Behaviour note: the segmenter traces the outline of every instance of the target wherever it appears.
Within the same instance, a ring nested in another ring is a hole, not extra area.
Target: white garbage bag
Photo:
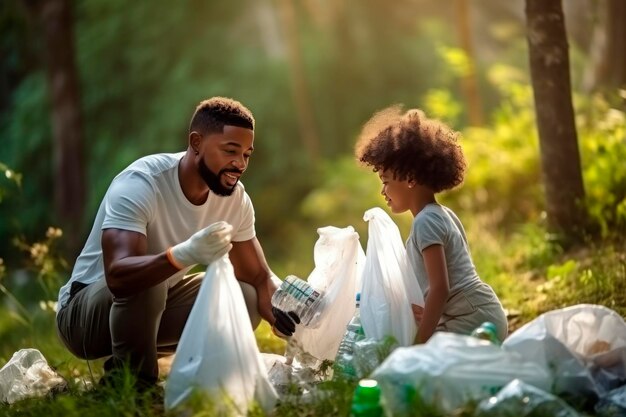
[[[394,416],[410,414],[411,399],[409,393],[417,393],[425,403],[433,405],[445,413],[449,413],[472,400],[479,400],[493,395],[509,382],[517,378],[544,390],[549,390],[552,382],[549,371],[544,367],[534,362],[525,361],[519,354],[505,350],[486,341],[469,336],[444,332],[436,332],[426,344],[397,348],[370,376],[379,382],[386,402]]]
[[[603,306],[587,304],[581,304],[542,314],[513,333],[503,342],[503,348],[517,352],[528,360],[532,360],[552,369],[555,381],[554,393],[563,393],[601,396],[611,389],[626,383],[626,321],[612,310]]]
[[[0,403],[6,403],[11,404],[26,398],[44,396],[54,389],[61,389],[67,385],[66,381],[49,366],[46,359],[38,349],[22,349],[14,353],[11,359],[0,370]]]
[[[365,255],[359,241],[359,236],[353,227],[339,228],[331,226],[318,228],[319,238],[314,247],[314,257],[315,267],[307,279],[308,283],[314,288],[324,294],[323,304],[324,308],[320,316],[318,324],[315,328],[306,328],[302,326],[298,326],[294,337],[305,352],[320,360],[334,360],[341,340],[344,335],[348,323],[355,313],[355,299],[361,285],[361,277],[365,260]]]
[[[407,346],[413,344],[417,331],[417,327],[410,304],[424,306],[424,298],[413,269],[408,262],[406,250],[397,227],[387,213],[380,208],[376,207],[366,211],[364,215],[364,220],[369,222],[365,267],[363,272],[361,298],[361,319],[366,337],[381,340],[387,336],[394,336],[401,346]]]
[[[183,403],[195,389],[210,395],[217,405],[227,412],[239,415],[245,415],[254,399],[268,412],[274,405],[278,396],[269,381],[266,367],[258,348],[241,289],[235,278],[233,267],[228,257],[224,256],[209,266],[194,305],[180,339],[173,364],[165,386],[165,407],[169,410]],[[230,408],[234,403],[235,409]]]

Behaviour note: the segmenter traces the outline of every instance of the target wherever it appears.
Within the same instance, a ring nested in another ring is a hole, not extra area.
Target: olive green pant
[[[199,273],[188,276],[176,283],[165,281],[135,295],[127,297],[114,297],[109,290],[104,279],[73,292],[69,302],[57,313],[57,332],[64,345],[77,357],[85,359],[94,359],[112,356],[112,363],[121,364],[127,363],[143,379],[156,381],[158,374],[157,358],[174,353],[179,340],[200,288],[204,273]],[[249,284],[238,281],[240,283],[253,328],[257,327],[261,321],[258,311],[256,290]],[[223,319],[216,316],[214,320]]]
[[[493,290],[487,283],[482,282],[478,284],[455,294],[448,299],[446,305],[442,318],[436,330],[445,331],[463,334],[469,334],[484,322],[489,321],[496,325],[498,333],[498,338],[502,341],[506,338],[508,331],[508,324],[505,312],[501,304]]]

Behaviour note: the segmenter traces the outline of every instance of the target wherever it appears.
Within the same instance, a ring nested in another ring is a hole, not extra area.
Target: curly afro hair
[[[222,133],[225,125],[235,126],[254,130],[255,121],[251,111],[238,101],[229,98],[221,97],[213,97],[199,103],[191,119],[189,127],[189,132],[196,131],[206,134],[215,133]]]
[[[376,113],[365,125],[356,144],[355,153],[358,160],[367,166],[371,166],[375,172],[387,170],[392,172],[397,180],[413,180],[417,183],[432,189],[435,193],[450,189],[462,183],[467,166],[460,146],[457,142],[459,134],[438,120],[427,118],[423,111],[416,109],[407,110],[403,115],[401,105],[395,105]]]

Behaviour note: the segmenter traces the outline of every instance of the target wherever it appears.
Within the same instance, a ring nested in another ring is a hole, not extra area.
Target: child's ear
[[[409,180],[408,183],[408,188],[414,188],[414,187],[416,183],[414,180]]]

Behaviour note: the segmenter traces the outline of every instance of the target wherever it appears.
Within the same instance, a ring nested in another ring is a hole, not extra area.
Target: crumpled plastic
[[[614,389],[602,397],[599,400],[595,407],[595,412],[598,417],[626,417],[626,385]]]
[[[545,390],[549,390],[553,382],[549,370],[535,362],[525,361],[519,353],[507,351],[486,341],[469,336],[445,332],[437,332],[425,344],[408,347],[398,347],[370,376],[379,382],[385,400],[394,416],[411,414],[407,407],[412,392],[418,392],[424,401],[435,406],[444,412],[449,413],[464,405],[469,401],[487,398],[493,395],[512,380],[519,379]]]
[[[305,403],[313,400],[313,394],[318,384],[327,379],[328,375],[317,367],[313,367],[299,363],[297,359],[289,361],[283,356],[273,354],[261,353],[268,370],[268,379],[273,386],[280,399],[285,400],[296,398],[298,403]]]
[[[536,362],[550,369],[555,379],[553,391],[559,395],[566,394],[576,397],[601,397],[609,391],[624,384],[626,380],[626,323],[622,317],[612,310],[601,305],[581,304],[545,313],[518,329],[505,340],[502,347],[507,350],[517,352],[527,360]]]
[[[475,417],[493,417],[505,416],[528,417],[541,416],[564,417],[579,417],[579,414],[564,401],[559,398],[532,385],[526,383],[518,379],[515,379],[502,388],[495,396],[482,400],[478,405],[475,412]]]
[[[67,387],[67,381],[48,365],[47,361],[40,351],[36,349],[29,348],[27,349],[22,349],[14,353],[11,359],[0,370],[0,402],[11,404],[27,398],[44,396],[54,390],[61,391]]]

